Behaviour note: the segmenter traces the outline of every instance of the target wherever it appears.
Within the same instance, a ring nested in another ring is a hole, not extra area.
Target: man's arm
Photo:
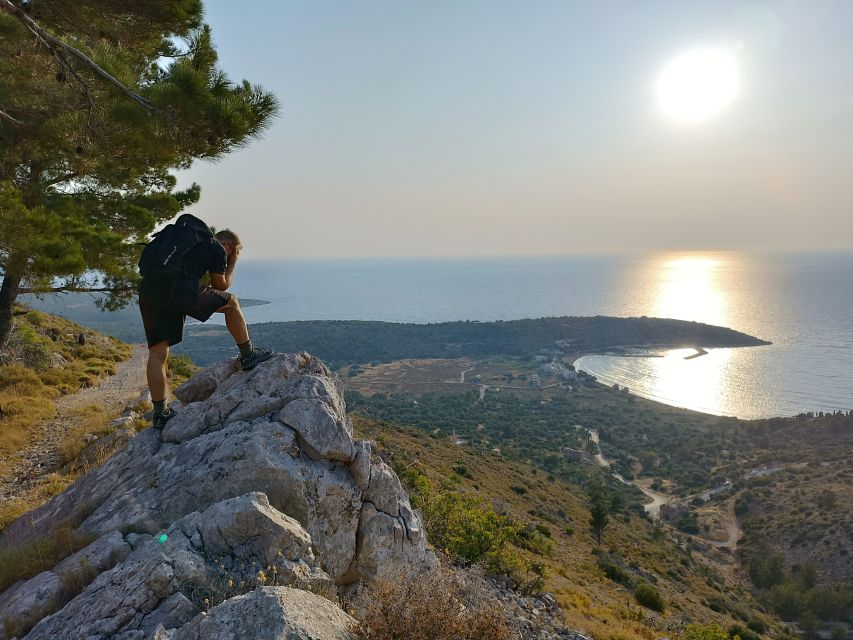
[[[227,291],[230,287],[233,281],[233,274],[235,267],[237,258],[237,254],[230,254],[228,258],[226,269],[224,274],[210,274],[211,285],[216,289],[222,291]]]

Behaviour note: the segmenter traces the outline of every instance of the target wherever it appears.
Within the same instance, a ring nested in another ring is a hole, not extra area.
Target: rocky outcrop
[[[347,629],[332,600],[354,583],[434,565],[436,560],[428,549],[420,518],[412,509],[393,470],[380,461],[372,461],[370,443],[354,440],[339,382],[321,361],[303,353],[278,355],[250,372],[238,372],[235,360],[218,363],[202,371],[175,392],[184,406],[161,432],[147,428],[104,465],[80,479],[66,491],[8,527],[0,539],[0,547],[18,545],[68,523],[101,537],[92,545],[112,545],[108,560],[86,560],[91,567],[73,595],[61,587],[63,565],[15,585],[0,597],[0,623],[12,620],[30,638],[219,638],[339,638],[332,631],[320,636],[311,629],[326,629],[316,620],[296,615],[305,599],[327,598],[336,615],[324,618],[334,629]],[[225,618],[241,607],[272,612],[280,632],[248,626],[236,636]],[[237,598],[241,594],[266,585],[295,587],[256,592]],[[88,548],[63,562],[79,565]]]
[[[350,638],[349,628],[356,622],[335,605],[311,593],[286,587],[265,587],[248,594],[231,599],[211,609],[207,615],[199,614],[190,623],[171,633],[161,628],[159,638],[163,640],[216,640],[228,638],[250,638],[258,640],[311,640],[319,638],[331,640],[346,640]]]

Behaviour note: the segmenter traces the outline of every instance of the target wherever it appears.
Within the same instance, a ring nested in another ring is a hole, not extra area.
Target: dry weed
[[[482,584],[467,577],[464,573],[441,569],[412,576],[401,576],[396,579],[379,581],[366,587],[349,605],[361,621],[351,630],[360,640],[510,640],[515,637],[499,602]]]
[[[4,549],[0,554],[0,593],[19,580],[32,577],[43,571],[51,569],[60,561],[72,553],[90,544],[97,536],[78,531],[70,526],[66,525],[56,529],[50,536],[44,538],[36,536],[34,542],[18,547]]]

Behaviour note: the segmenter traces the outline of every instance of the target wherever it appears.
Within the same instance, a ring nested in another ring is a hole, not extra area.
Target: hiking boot
[[[268,360],[273,356],[273,350],[268,349],[253,347],[248,357],[239,357],[240,364],[243,371],[249,371],[259,364]]]
[[[152,418],[152,427],[156,429],[162,429],[165,425],[167,421],[176,415],[176,413],[171,407],[167,407],[165,411],[154,414]]]

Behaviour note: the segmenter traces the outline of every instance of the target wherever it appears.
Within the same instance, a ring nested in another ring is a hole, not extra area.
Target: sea
[[[772,342],[769,346],[711,350],[695,358],[695,350],[635,351],[620,355],[587,354],[574,363],[608,385],[617,384],[635,394],[675,406],[745,419],[853,409],[853,253],[657,253],[630,255],[436,259],[240,260],[232,290],[242,298],[261,299],[269,303],[245,308],[248,323],[321,319],[348,319],[419,323],[466,320],[492,321],[555,316],[641,316],[675,318],[729,327]]]

